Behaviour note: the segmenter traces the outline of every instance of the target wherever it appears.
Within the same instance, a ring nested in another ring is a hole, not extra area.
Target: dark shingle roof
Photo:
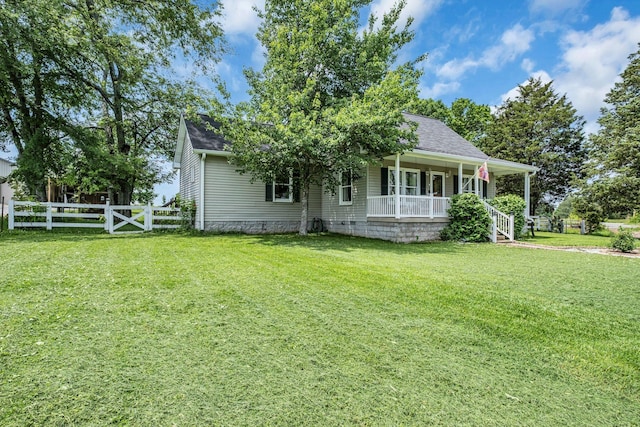
[[[404,113],[405,118],[409,121],[416,122],[418,126],[416,133],[418,137],[418,144],[415,149],[424,151],[469,157],[485,160],[488,156],[468,141],[463,138],[439,120],[413,114]],[[220,123],[205,115],[200,115],[197,122],[192,121],[185,118],[185,123],[190,140],[194,149],[199,150],[224,151],[226,145],[232,144],[212,129],[220,128]]]
[[[462,137],[439,120],[413,114],[404,113],[405,119],[409,121],[416,122],[418,125],[416,132],[418,139],[418,144],[415,149],[431,152],[477,158],[485,160],[488,156],[468,141]]]
[[[212,129],[219,129],[220,123],[208,116],[204,115],[199,115],[199,120],[195,122],[185,118],[185,124],[189,138],[194,149],[199,150],[224,151],[224,145],[230,145],[230,143]]]

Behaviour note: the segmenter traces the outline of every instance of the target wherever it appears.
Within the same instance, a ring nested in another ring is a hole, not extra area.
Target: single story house
[[[360,179],[351,181],[348,177],[343,177],[341,185],[332,192],[320,187],[311,188],[309,199],[308,214],[310,229],[320,219],[325,229],[331,232],[403,242],[431,240],[439,239],[439,234],[449,221],[447,213],[451,196],[457,193],[472,192],[483,198],[493,198],[495,194],[495,177],[510,174],[524,174],[525,198],[529,204],[529,179],[538,169],[533,166],[490,158],[439,120],[406,113],[405,119],[417,123],[418,144],[412,151],[387,155],[379,164],[368,166]],[[210,128],[218,126],[214,120],[203,115],[198,122],[181,118],[173,166],[180,171],[180,195],[183,200],[194,200],[197,208],[195,228],[202,230],[255,233],[294,232],[298,230],[301,208],[291,181],[279,183],[250,183],[250,176],[238,174],[228,160],[232,154],[224,148],[231,143]],[[489,172],[489,182],[479,179],[477,171],[486,162]]]
[[[0,158],[0,204],[4,203],[4,209],[5,215],[8,211],[8,204],[10,199],[13,198],[14,193],[11,187],[7,181],[7,178],[9,175],[16,167],[15,163],[5,159]]]

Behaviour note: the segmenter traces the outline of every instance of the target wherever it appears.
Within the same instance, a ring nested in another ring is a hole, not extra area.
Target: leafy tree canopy
[[[489,106],[475,103],[471,100],[467,98],[458,98],[452,102],[451,106],[447,107],[442,101],[430,99],[419,99],[409,107],[409,111],[422,115],[440,120],[464,138],[477,146],[480,140],[485,136],[487,127],[492,122],[492,116]]]
[[[404,122],[402,111],[417,98],[418,73],[411,62],[395,66],[398,50],[415,36],[409,28],[411,20],[401,29],[397,28],[399,15],[406,2],[401,1],[379,21],[371,16],[364,31],[359,29],[360,9],[371,1],[358,0],[272,0],[266,2],[258,37],[266,50],[266,62],[262,71],[247,70],[246,75],[250,88],[251,101],[238,106],[233,117],[225,127],[226,136],[232,141],[233,162],[241,172],[251,174],[253,179],[269,183],[278,177],[294,174],[300,186],[302,209],[299,234],[307,234],[307,204],[310,185],[315,184],[335,188],[343,173],[351,171],[356,179],[367,163],[374,162],[391,153],[411,149],[417,141],[412,126],[400,127]]]
[[[584,136],[583,132],[584,122],[565,95],[559,96],[552,87],[552,82],[544,83],[539,79],[530,78],[526,83],[519,85],[517,96],[513,99],[507,99],[497,110],[492,121],[487,129],[487,135],[479,141],[479,147],[488,155],[501,159],[536,165],[541,170],[531,179],[531,205],[534,210],[543,208],[546,203],[554,203],[564,198],[572,188],[572,183],[581,173],[581,169],[585,156],[583,145]],[[519,175],[501,177],[497,183],[499,194],[517,194],[522,196],[524,190],[523,177]]]
[[[217,60],[221,49],[221,30],[215,22],[218,10],[203,7],[193,0],[148,0],[144,2],[129,0],[7,0],[0,2],[0,30],[3,45],[0,54],[0,100],[2,132],[0,145],[10,141],[18,149],[18,173],[34,192],[43,187],[45,178],[52,177],[75,185],[84,191],[109,190],[118,203],[128,204],[135,190],[147,196],[154,183],[164,178],[153,160],[170,154],[180,111],[189,104],[201,102],[194,84],[171,79],[170,62],[180,51],[206,72],[209,65]]]

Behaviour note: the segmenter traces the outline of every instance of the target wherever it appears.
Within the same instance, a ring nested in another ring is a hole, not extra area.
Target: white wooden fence
[[[100,204],[81,204],[48,202],[42,203],[9,200],[8,225],[9,231],[18,228],[44,228],[48,230],[55,228],[99,228],[112,233],[123,232],[122,228],[130,224],[129,231],[150,231],[154,229],[175,229],[181,227],[183,219],[178,208],[160,207],[148,205],[144,206]]]

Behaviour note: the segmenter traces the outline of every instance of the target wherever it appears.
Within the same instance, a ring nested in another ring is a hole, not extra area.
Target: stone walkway
[[[519,242],[516,241],[512,242],[505,242],[504,244],[511,246],[538,249],[543,249],[560,251],[590,253],[614,256],[619,256],[633,258],[640,258],[640,250],[637,249],[629,253],[625,253],[608,248],[584,247],[553,246],[520,242]]]

